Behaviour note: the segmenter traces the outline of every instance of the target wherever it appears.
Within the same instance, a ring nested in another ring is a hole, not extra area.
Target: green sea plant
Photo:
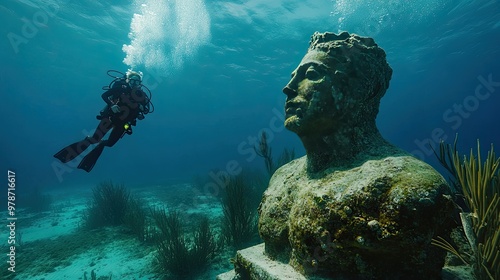
[[[83,224],[85,229],[94,229],[107,226],[125,226],[140,242],[149,241],[151,238],[151,220],[147,216],[147,209],[144,207],[145,203],[139,198],[131,195],[129,191],[125,188],[123,184],[114,184],[110,181],[102,182],[92,189],[92,196],[88,203],[88,205],[83,217]]]
[[[224,195],[222,199],[223,220],[222,223],[222,233],[227,243],[237,249],[241,249],[244,245],[252,240],[257,234],[257,221],[256,210],[251,205],[250,194],[250,190],[245,181],[242,175],[238,176],[232,177],[225,189]]]
[[[295,153],[293,149],[284,149],[277,161],[274,160],[272,154],[272,148],[268,144],[267,134],[264,132],[262,132],[259,142],[258,147],[254,147],[256,154],[263,158],[265,164],[266,170],[269,176],[272,176],[277,169],[283,165],[289,162],[295,158]]]
[[[479,139],[477,143],[477,155],[474,155],[472,148],[468,158],[464,155],[462,160],[456,148],[456,138],[453,148],[448,144],[440,143],[440,151],[438,158],[441,163],[456,179],[469,211],[460,213],[463,230],[473,252],[473,273],[478,280],[488,280],[500,279],[500,179],[498,170],[500,159],[495,156],[493,144],[487,154],[486,160],[482,163]],[[448,242],[444,238],[433,239],[433,244],[447,250],[456,255],[463,261],[467,263],[459,252]]]
[[[130,200],[130,192],[122,185],[114,184],[110,181],[101,182],[101,183],[92,189],[92,197],[87,208],[84,218],[84,222],[87,228],[91,229],[106,226],[113,226],[122,225],[124,222],[125,216],[127,212]]]
[[[139,241],[143,242],[147,240],[149,235],[148,231],[148,227],[147,223],[149,221],[146,214],[147,210],[144,206],[146,204],[140,198],[136,197],[130,197],[128,201],[128,205],[126,208],[126,212],[124,218],[124,223],[127,228],[136,236]]]
[[[215,258],[217,253],[222,250],[223,246],[222,242],[216,238],[215,232],[210,228],[210,222],[207,216],[203,216],[200,221],[197,228],[194,233],[193,239],[193,243],[191,248],[192,252],[192,258],[191,262],[197,265],[198,267],[203,268],[212,260]]]
[[[162,235],[159,239],[159,242],[157,246],[157,259],[160,266],[160,270],[163,272],[170,272],[178,276],[185,276],[190,274],[189,252],[188,241],[183,233],[181,221],[178,212],[174,211],[167,214],[164,210],[155,210],[153,216]]]
[[[191,234],[192,239],[189,238],[190,235],[184,232],[179,212],[173,211],[168,213],[163,209],[153,209],[152,215],[159,230],[157,237],[157,254],[156,258],[159,265],[159,269],[161,273],[166,274],[171,273],[180,279],[184,279],[197,274],[204,270],[210,262],[222,248],[217,240],[214,232],[209,225],[209,220],[206,216],[201,219],[196,230]]]
[[[255,152],[261,157],[264,158],[264,162],[266,167],[266,170],[270,176],[274,173],[275,169],[274,162],[272,156],[272,149],[268,144],[267,138],[267,134],[264,132],[262,132],[259,143],[259,147],[254,147]]]

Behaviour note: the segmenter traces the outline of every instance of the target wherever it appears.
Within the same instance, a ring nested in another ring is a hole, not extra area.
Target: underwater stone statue
[[[316,32],[311,39],[308,52],[294,71],[290,81],[283,90],[287,97],[285,105],[285,127],[299,136],[306,150],[306,155],[287,164],[275,172],[263,197],[259,210],[259,232],[265,243],[265,254],[271,258],[291,265],[302,274],[342,279],[438,279],[444,263],[445,251],[430,244],[432,238],[448,235],[453,207],[449,188],[443,177],[429,165],[415,158],[384,140],[376,126],[375,119],[378,112],[380,100],[388,88],[392,70],[386,61],[385,52],[371,39],[344,32],[340,34]]]

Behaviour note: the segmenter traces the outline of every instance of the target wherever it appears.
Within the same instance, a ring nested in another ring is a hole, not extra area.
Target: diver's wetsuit
[[[107,105],[98,117],[101,121],[92,137],[89,138],[91,144],[98,143],[107,132],[111,129],[113,129],[108,139],[102,141],[102,144],[106,146],[111,147],[119,140],[126,131],[125,124],[130,123],[131,125],[135,125],[137,117],[141,114],[146,113],[145,109],[148,105],[149,101],[145,93],[139,89],[131,89],[126,82],[118,81],[112,88],[102,94],[102,98]],[[120,112],[115,114],[111,110],[111,106],[118,105],[120,108]]]
[[[149,111],[149,105],[150,101],[145,92],[140,89],[133,89],[124,81],[116,81],[112,88],[103,93],[102,98],[107,104],[98,117],[100,122],[93,135],[66,147],[54,155],[57,159],[64,163],[71,161],[79,155],[92,144],[100,143],[88,155],[83,158],[78,167],[79,168],[90,172],[105,146],[111,147],[126,133],[131,133],[130,125],[135,125],[137,118],[142,119]],[[113,113],[110,107],[114,105],[118,105],[121,110],[117,114]],[[108,131],[112,130],[108,139],[102,140]],[[128,128],[124,127],[128,124]]]

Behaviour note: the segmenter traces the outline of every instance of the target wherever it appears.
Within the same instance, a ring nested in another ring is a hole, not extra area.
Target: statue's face
[[[292,73],[291,79],[282,91],[288,96],[285,105],[285,127],[301,136],[311,134],[320,134],[324,132],[331,132],[335,125],[336,117],[339,113],[339,106],[337,98],[333,95],[334,88],[332,82],[332,65],[326,65],[327,61],[327,53],[319,51],[310,51],[305,56],[297,68]]]

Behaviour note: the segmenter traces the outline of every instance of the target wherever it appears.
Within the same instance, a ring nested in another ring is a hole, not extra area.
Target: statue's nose
[[[291,99],[298,95],[297,94],[296,90],[292,89],[289,85],[288,83],[288,85],[284,87],[282,91],[283,91],[283,93],[287,95],[288,99]]]

